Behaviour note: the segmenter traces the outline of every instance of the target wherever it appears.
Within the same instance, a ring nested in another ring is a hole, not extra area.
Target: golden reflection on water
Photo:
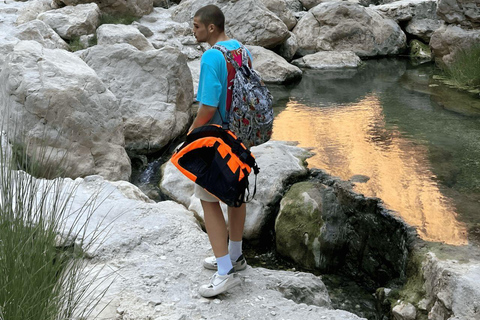
[[[357,103],[344,106],[324,108],[306,106],[293,101],[289,102],[286,109],[275,118],[273,140],[297,140],[300,147],[312,147],[315,155],[308,159],[309,166],[322,169],[346,181],[355,175],[364,175],[370,178],[366,183],[355,183],[355,190],[365,195],[381,198],[387,207],[398,212],[401,217],[409,224],[416,227],[421,238],[430,241],[438,241],[454,245],[462,245],[467,244],[466,228],[456,220],[456,212],[451,200],[443,196],[437,185],[427,157],[426,147],[404,138],[398,130],[385,128],[385,123],[381,105],[376,95],[370,95]]]

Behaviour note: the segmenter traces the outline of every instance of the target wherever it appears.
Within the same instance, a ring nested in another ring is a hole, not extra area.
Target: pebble
[[[272,316],[276,316],[276,312],[275,311],[271,311],[270,313]]]
[[[219,299],[215,299],[212,301],[216,304],[220,304],[222,301]]]

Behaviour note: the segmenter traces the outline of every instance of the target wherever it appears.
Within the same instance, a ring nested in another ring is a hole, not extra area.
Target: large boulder
[[[279,84],[293,81],[302,78],[302,71],[297,67],[289,63],[283,58],[274,52],[259,46],[247,46],[247,48],[253,56],[253,67],[259,74],[264,82],[269,83],[275,83]]]
[[[64,179],[61,185],[76,191],[68,206],[72,213],[67,225],[78,219],[77,225],[86,225],[86,235],[95,234],[102,240],[92,244],[91,237],[84,238],[85,247],[89,246],[87,253],[95,258],[85,261],[91,276],[98,275],[93,281],[91,297],[95,299],[93,314],[102,319],[200,319],[206,315],[221,315],[221,319],[230,320],[241,318],[245,313],[244,306],[248,304],[248,314],[253,319],[275,318],[282,319],[320,319],[324,317],[329,320],[362,320],[358,316],[342,310],[333,310],[327,290],[320,277],[308,273],[272,270],[249,267],[238,274],[243,284],[214,299],[206,299],[199,296],[198,289],[202,284],[207,284],[213,273],[201,267],[201,261],[212,253],[207,235],[201,229],[190,211],[173,201],[154,203],[146,202],[143,197],[124,191],[129,185],[123,182],[121,188],[96,176],[90,176],[83,179]],[[99,201],[92,214],[78,214],[78,210],[94,196]],[[238,308],[233,306],[240,302]],[[81,239],[80,233],[77,240]]]
[[[282,43],[288,38],[288,28],[282,20],[264,6],[262,2],[253,0],[226,1],[216,0],[187,0],[172,8],[172,18],[174,21],[192,23],[195,12],[202,7],[208,4],[214,4],[220,7],[226,18],[225,27],[227,35],[240,41],[245,44],[255,45],[270,48]]]
[[[458,24],[467,27],[480,28],[480,4],[478,0],[473,1],[469,0],[439,0],[438,3],[437,14],[441,17],[449,24]]]
[[[405,270],[410,244],[413,239],[414,231],[382,206],[378,199],[367,198],[352,191],[352,185],[321,173],[318,179],[294,184],[282,199],[275,225],[277,251],[308,269],[316,269],[323,272],[342,271],[352,274],[372,288],[384,285],[394,279],[401,280],[405,279]]]
[[[288,61],[291,61],[295,55],[298,49],[298,43],[297,38],[294,33],[290,32],[289,31],[290,36],[285,42],[280,45],[275,49],[278,54],[282,57]]]
[[[49,26],[41,20],[32,20],[17,27],[17,31],[14,35],[21,40],[33,40],[38,42],[46,48],[51,49],[60,49],[69,50],[69,45]]]
[[[292,61],[292,65],[293,64],[299,67],[309,68],[316,69],[326,69],[349,68],[355,68],[361,65],[361,60],[354,52],[350,51],[322,51],[314,54],[307,55],[300,58]]]
[[[94,33],[100,22],[100,10],[97,4],[93,3],[83,4],[75,6],[67,6],[59,9],[47,11],[39,15],[38,19],[43,21],[58,33],[63,39],[70,40],[80,36]]]
[[[385,18],[373,9],[363,7],[357,4],[342,2],[326,2],[311,9],[298,23],[293,32],[297,36],[299,48],[297,54],[304,55],[322,51],[342,51],[346,50],[353,51],[360,56],[394,55],[403,51],[406,46],[406,36],[395,21]]]
[[[102,11],[114,15],[129,15],[137,17],[141,17],[148,14],[152,12],[153,8],[153,0],[52,0],[60,7],[65,6],[75,6],[81,4],[91,3],[93,2],[97,4]]]
[[[437,14],[437,0],[402,0],[383,5],[373,6],[372,8],[387,17],[399,22],[406,24],[405,31],[409,34],[419,38],[426,42],[428,42],[434,31],[442,26],[444,22]]]
[[[28,1],[26,5],[21,8],[18,13],[18,17],[16,21],[17,25],[19,25],[27,22],[36,19],[39,14],[50,10],[55,9],[54,3],[50,0],[35,0],[31,1]]]
[[[12,129],[8,137],[18,143],[29,143],[35,146],[31,151],[40,153],[43,148],[50,150],[49,155],[43,164],[54,167],[59,165],[65,168],[67,176],[76,177],[97,174],[111,180],[128,180],[131,172],[130,161],[124,148],[123,124],[115,95],[111,93],[93,70],[74,54],[64,50],[44,48],[36,41],[20,41],[6,59],[0,77],[0,105],[4,121],[8,121],[8,127]]]
[[[266,143],[252,148],[252,152],[255,156],[260,169],[260,174],[258,175],[256,196],[251,202],[247,203],[247,216],[245,226],[244,237],[247,239],[258,239],[265,235],[265,226],[274,219],[275,208],[278,204],[285,189],[287,183],[300,178],[307,174],[307,170],[304,163],[304,159],[309,155],[306,151],[300,148],[292,146],[284,142],[270,141]],[[194,183],[184,176],[171,162],[167,162],[162,168],[162,178],[160,186],[163,192],[176,201],[181,203],[194,212],[201,221],[203,221],[203,212],[200,204],[200,200],[193,195]],[[253,190],[255,179],[253,173],[249,177],[251,191]]]
[[[292,28],[296,25],[297,21],[291,10],[287,9],[287,5],[285,0],[261,0],[261,1],[265,6],[265,7],[271,11],[284,22],[288,29],[289,30],[294,29]]]
[[[99,27],[96,32],[98,45],[107,45],[123,43],[127,43],[135,47],[139,50],[144,51],[153,50],[155,49],[151,43],[147,39],[135,26],[128,25],[114,24],[104,24]]]
[[[193,97],[192,77],[185,56],[175,48],[165,47],[159,50],[141,51],[127,44],[118,44],[107,46],[94,46],[84,51],[81,56],[90,67],[94,69],[102,80],[117,97],[120,105],[119,111],[124,123],[126,148],[137,153],[147,154],[158,151],[184,131],[192,115],[191,108]]]
[[[467,49],[475,43],[480,43],[480,30],[468,30],[455,25],[446,25],[435,31],[432,36],[429,44],[432,50],[436,62],[443,64],[451,64],[455,59],[455,55],[461,50]]]

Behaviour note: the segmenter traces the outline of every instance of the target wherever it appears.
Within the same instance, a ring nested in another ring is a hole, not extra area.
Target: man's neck
[[[208,42],[210,45],[211,46],[215,45],[217,42],[229,40],[230,38],[226,36],[227,35],[223,32],[218,35],[219,36],[213,37],[211,37],[208,41]]]

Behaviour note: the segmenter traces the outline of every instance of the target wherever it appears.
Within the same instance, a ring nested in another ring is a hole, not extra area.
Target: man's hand
[[[213,117],[218,108],[210,106],[204,105],[202,104],[198,110],[197,114],[189,130],[189,132],[192,130],[204,125],[210,121]]]

